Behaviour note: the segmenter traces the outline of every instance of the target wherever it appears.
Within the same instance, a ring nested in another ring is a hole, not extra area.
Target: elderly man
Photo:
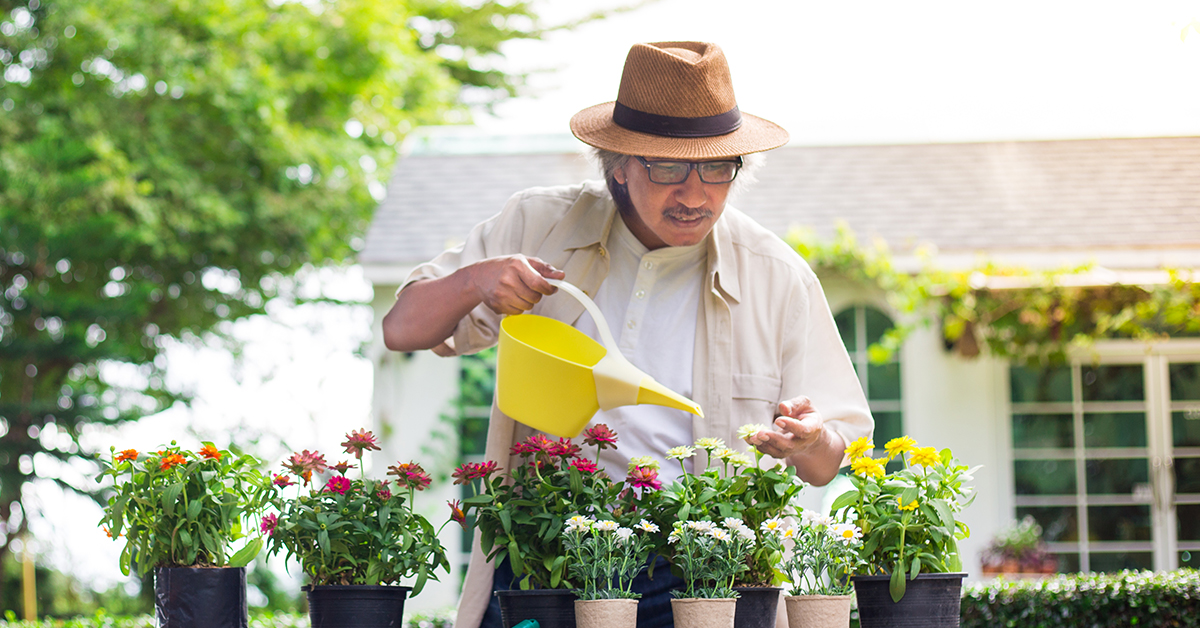
[[[751,441],[761,452],[791,464],[803,480],[820,486],[835,478],[848,442],[871,433],[874,421],[817,279],[807,265],[786,243],[725,202],[740,171],[752,164],[752,154],[782,146],[789,137],[779,125],[738,111],[725,57],[717,45],[695,42],[636,44],[628,54],[616,101],[584,109],[571,119],[571,130],[594,149],[606,181],[520,191],[497,215],[472,229],[464,244],[413,270],[383,323],[386,345],[397,352],[430,349],[447,356],[474,352],[495,345],[502,316],[530,312],[562,320],[597,338],[596,325],[573,298],[557,297],[548,279],[566,279],[592,296],[613,327],[621,352],[635,365],[666,386],[699,402],[705,418],[654,405],[627,406],[599,412],[592,422],[605,422],[621,436],[621,447],[600,460],[610,475],[622,478],[630,457],[646,455],[660,457],[667,449],[709,436],[740,445],[735,432],[747,422],[765,426]],[[509,586],[512,570],[487,564],[476,545],[455,624],[460,628],[500,626],[491,591]],[[642,581],[639,626],[671,626],[669,570],[661,569],[653,582]],[[507,462],[510,447],[531,433],[493,406],[487,444],[487,458]]]

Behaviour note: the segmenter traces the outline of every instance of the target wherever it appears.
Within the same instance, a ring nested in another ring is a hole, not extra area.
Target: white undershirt
[[[668,388],[688,398],[692,398],[694,341],[707,252],[706,240],[689,247],[665,247],[649,252],[618,215],[608,239],[610,269],[595,298],[623,355],[634,365]],[[665,459],[667,449],[693,443],[692,414],[655,404],[624,406],[596,413],[588,426],[603,423],[618,434],[617,449],[606,449],[600,456],[600,466],[616,480],[626,478],[628,461],[633,457],[650,456],[662,463],[660,478],[665,486],[680,475],[679,462]],[[600,342],[595,322],[585,313],[575,324],[576,328]],[[585,455],[594,456],[594,449],[584,446]]]

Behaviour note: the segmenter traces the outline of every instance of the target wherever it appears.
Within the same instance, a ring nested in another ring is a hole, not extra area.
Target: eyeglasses
[[[729,183],[734,180],[743,164],[741,156],[731,160],[697,162],[677,161],[657,161],[651,162],[640,156],[635,156],[640,163],[646,167],[650,181],[659,184],[678,184],[687,180],[692,169],[696,170],[702,182],[710,184],[720,184]]]

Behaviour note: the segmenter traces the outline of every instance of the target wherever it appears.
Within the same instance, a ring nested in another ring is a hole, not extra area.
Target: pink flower
[[[661,482],[658,478],[658,471],[651,467],[647,467],[637,466],[627,475],[627,481],[631,487],[645,489],[661,490],[662,486]]]
[[[582,473],[592,474],[599,470],[596,464],[590,460],[583,458],[575,458],[570,461],[569,465]]]
[[[356,430],[346,435],[347,440],[340,444],[345,448],[345,452],[354,454],[357,458],[361,459],[364,451],[376,450],[380,450],[375,437],[370,431],[362,430]]]
[[[382,501],[386,501],[391,499],[392,495],[391,491],[387,488],[383,488],[376,492],[377,498]]]
[[[311,452],[304,450],[300,453],[294,453],[283,466],[297,476],[303,479],[306,486],[311,480],[313,473],[320,473],[326,470],[328,466],[323,455],[316,452]]]
[[[494,461],[487,461],[480,463],[466,463],[457,468],[451,475],[455,479],[454,484],[464,484],[472,480],[480,478],[486,478],[496,471],[498,464]]]
[[[263,517],[260,526],[261,532],[269,536],[272,535],[278,523],[278,517],[273,512]]]
[[[601,423],[594,426],[588,429],[584,432],[585,437],[584,442],[590,446],[595,446],[602,450],[610,447],[615,448],[617,440],[617,433],[613,431],[605,424]]]
[[[447,502],[451,510],[451,519],[460,525],[464,530],[467,528],[465,512],[460,507],[462,503],[458,500],[453,500]]]
[[[329,479],[323,490],[327,492],[332,492],[344,495],[351,487],[351,481],[343,476],[334,476]]]
[[[329,468],[335,470],[340,474],[344,476],[345,474],[351,467],[350,463],[345,461],[341,461],[338,463],[329,467]]]
[[[432,479],[418,463],[411,462],[409,463],[399,463],[389,467],[388,475],[396,476],[398,485],[403,487],[410,488],[420,491],[431,485]]]
[[[566,438],[562,438],[557,442],[550,442],[546,450],[548,454],[565,458],[573,457],[579,454],[581,450],[579,446],[576,445]]]
[[[524,441],[512,447],[511,452],[514,455],[529,456],[527,455],[542,453],[550,453],[557,445],[555,442],[550,440],[545,436],[541,434],[536,434],[529,437]]]
[[[290,486],[296,484],[288,476],[281,474],[275,474],[272,481],[274,485],[281,487],[285,487]]]

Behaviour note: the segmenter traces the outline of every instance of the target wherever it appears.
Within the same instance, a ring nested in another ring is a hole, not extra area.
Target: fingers
[[[536,258],[530,258],[523,255],[506,256],[482,261],[476,282],[476,289],[480,295],[480,300],[498,314],[512,315],[527,312],[545,295],[553,294],[557,289],[546,281],[546,278],[561,278],[564,274],[552,266]]]

